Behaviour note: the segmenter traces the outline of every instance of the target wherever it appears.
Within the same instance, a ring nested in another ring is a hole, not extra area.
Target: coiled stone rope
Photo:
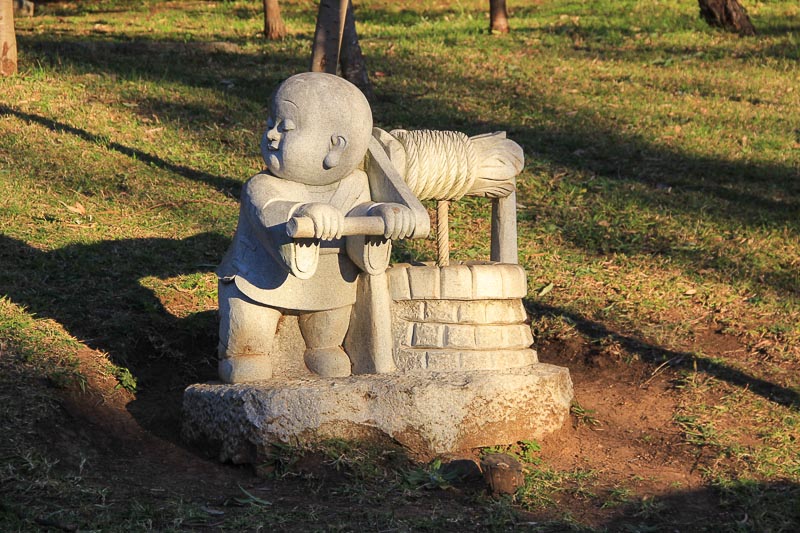
[[[477,155],[469,137],[465,133],[450,131],[418,130],[395,130],[390,132],[404,147],[406,156],[406,169],[405,180],[411,190],[419,199],[456,200],[464,196],[470,189],[475,181],[478,167]]]
[[[449,241],[449,203],[448,199],[443,201],[438,201],[437,208],[436,226],[437,234],[437,265],[441,267],[449,265],[449,256],[450,252]]]
[[[416,197],[421,200],[433,199],[438,201],[436,218],[438,263],[440,267],[449,265],[449,231],[448,214],[450,201],[459,199],[467,194],[492,198],[508,197],[515,190],[515,177],[523,169],[524,155],[520,146],[507,138],[503,131],[470,137],[463,133],[451,131],[421,130],[394,130],[388,133],[378,129],[381,139],[390,158],[396,165],[406,183]]]

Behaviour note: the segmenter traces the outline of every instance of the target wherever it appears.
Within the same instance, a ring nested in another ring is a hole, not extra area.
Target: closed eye
[[[285,119],[283,122],[283,131],[290,131],[296,129],[296,125],[293,121],[289,119]]]

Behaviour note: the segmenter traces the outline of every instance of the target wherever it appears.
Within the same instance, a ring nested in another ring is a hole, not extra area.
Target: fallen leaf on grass
[[[551,282],[541,289],[538,294],[539,297],[543,296],[549,293],[554,287],[554,283]]]
[[[65,202],[60,202],[67,210],[71,212],[82,216],[86,215],[86,208],[79,202],[75,202],[74,206],[70,206],[64,203]]]
[[[687,296],[695,295],[697,292],[697,290],[693,288],[686,290],[683,294]]]

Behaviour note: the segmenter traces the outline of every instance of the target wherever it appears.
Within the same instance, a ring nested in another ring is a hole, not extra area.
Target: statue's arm
[[[265,174],[259,174],[250,179],[244,186],[242,194],[242,204],[252,229],[262,247],[281,265],[292,274],[299,278],[304,279],[310,278],[317,269],[319,250],[319,241],[307,242],[305,246],[298,248],[294,240],[289,237],[286,230],[286,223],[305,203],[297,191],[290,190],[293,184]]]
[[[286,184],[281,184],[278,178],[262,174],[258,174],[245,183],[242,194],[242,204],[248,216],[249,221],[260,234],[266,231],[271,231],[280,225],[284,225],[292,216],[297,209],[303,204],[302,199],[289,199],[287,195]]]

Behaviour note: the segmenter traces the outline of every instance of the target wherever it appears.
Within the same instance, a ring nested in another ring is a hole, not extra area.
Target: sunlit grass
[[[800,482],[796,453],[797,407],[749,391],[737,395],[706,376],[709,367],[740,372],[797,395],[800,352],[800,34],[796,1],[747,2],[760,36],[747,40],[706,27],[693,1],[510,2],[512,34],[489,36],[485,1],[357,2],[358,29],[376,91],[375,122],[382,127],[457,129],[472,134],[503,129],[525,148],[527,164],[519,179],[519,259],[529,274],[529,308],[545,316],[534,316],[534,328],[543,340],[575,335],[576,316],[664,351],[697,354],[696,380],[684,384],[678,429],[714,428],[725,420],[749,419],[739,432],[699,433],[720,460],[709,464],[706,478],[738,496],[750,494],[746,480]],[[189,377],[213,356],[214,265],[220,260],[236,224],[239,187],[262,166],[258,149],[269,94],[281,79],[307,68],[316,7],[310,0],[281,1],[290,36],[280,43],[262,40],[260,4],[251,2],[112,1],[40,4],[35,18],[17,20],[21,74],[0,81],[0,234],[1,341],[45,364],[34,371],[46,376],[72,370],[67,353],[81,346],[94,348],[140,376],[156,361],[167,360]],[[480,199],[468,199],[452,207],[453,256],[460,261],[488,256],[489,207]],[[702,332],[721,331],[741,340],[742,353],[702,356]],[[421,260],[433,257],[431,243],[412,243],[403,251]],[[716,402],[707,395],[721,390],[730,395]],[[550,497],[532,486],[536,498]],[[697,379],[709,385],[697,393]]]

